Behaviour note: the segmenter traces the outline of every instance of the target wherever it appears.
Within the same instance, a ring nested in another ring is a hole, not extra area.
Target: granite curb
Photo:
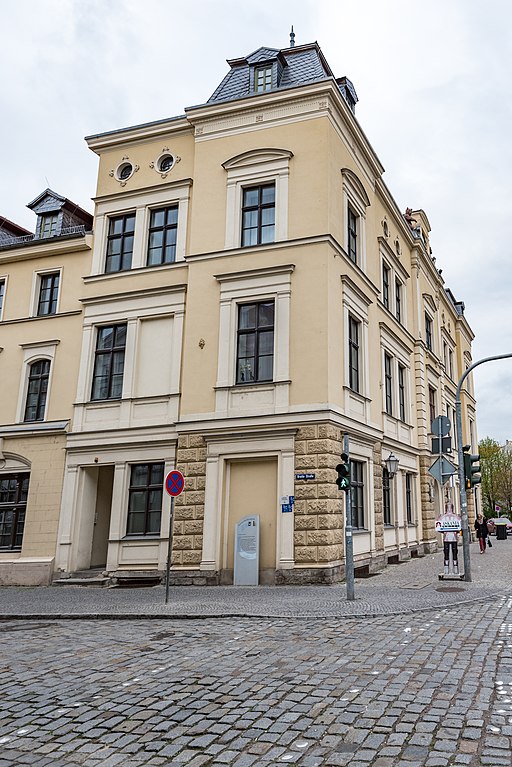
[[[355,620],[384,617],[396,617],[424,612],[444,610],[450,608],[458,609],[465,606],[488,602],[489,595],[454,602],[450,601],[434,605],[416,606],[407,607],[401,610],[370,610],[354,613],[341,611],[321,614],[281,614],[269,612],[241,612],[219,611],[208,613],[203,612],[189,613],[149,612],[99,612],[65,613],[0,613],[0,621],[35,621],[44,620],[48,621],[105,620],[125,621],[158,620],[176,620],[181,621],[231,618],[236,619],[295,620],[330,620],[334,618],[355,619]],[[493,593],[493,598],[498,599],[512,597],[512,592]]]

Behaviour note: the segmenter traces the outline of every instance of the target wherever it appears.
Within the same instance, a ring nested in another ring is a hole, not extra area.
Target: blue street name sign
[[[316,477],[315,473],[296,473],[295,478],[297,480],[304,480],[315,479]]]

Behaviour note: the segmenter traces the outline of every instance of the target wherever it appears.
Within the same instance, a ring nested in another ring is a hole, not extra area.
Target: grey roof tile
[[[233,100],[255,95],[251,87],[251,72],[258,63],[276,61],[281,62],[277,71],[281,73],[279,81],[272,90],[276,91],[299,86],[308,83],[319,82],[333,77],[332,73],[316,42],[308,45],[280,50],[263,46],[245,57],[229,60],[230,70],[208,100],[208,103]],[[341,78],[338,83],[339,90],[353,108],[357,98],[352,83],[346,78]]]

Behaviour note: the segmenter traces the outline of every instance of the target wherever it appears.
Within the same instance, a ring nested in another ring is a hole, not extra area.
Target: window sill
[[[243,391],[248,389],[267,389],[276,386],[276,385],[291,384],[291,380],[272,380],[274,381],[240,383],[236,384],[215,386],[214,389],[217,391]]]
[[[357,391],[353,390],[350,386],[344,384],[343,389],[343,390],[347,392],[352,396],[353,396],[363,402],[367,402],[369,403],[372,401],[371,398]]]
[[[160,533],[153,534],[132,534],[124,536],[121,540],[123,542],[137,541],[138,542],[145,541],[149,541],[153,542],[161,539]]]

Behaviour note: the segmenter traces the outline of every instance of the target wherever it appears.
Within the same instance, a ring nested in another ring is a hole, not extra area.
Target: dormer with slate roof
[[[30,238],[33,236],[31,232],[9,220],[4,217],[0,216],[0,246],[12,243],[13,239],[24,237]]]
[[[50,189],[47,189],[26,206],[37,214],[37,224],[34,239],[43,239],[65,235],[83,233],[92,230],[93,217],[70,200],[57,194]]]
[[[226,61],[231,69],[207,102],[210,103],[234,100],[277,90],[298,87],[307,84],[333,79],[350,108],[354,113],[357,96],[353,85],[347,77],[335,79],[333,74],[318,44],[314,43],[280,50],[262,47],[245,57]]]

